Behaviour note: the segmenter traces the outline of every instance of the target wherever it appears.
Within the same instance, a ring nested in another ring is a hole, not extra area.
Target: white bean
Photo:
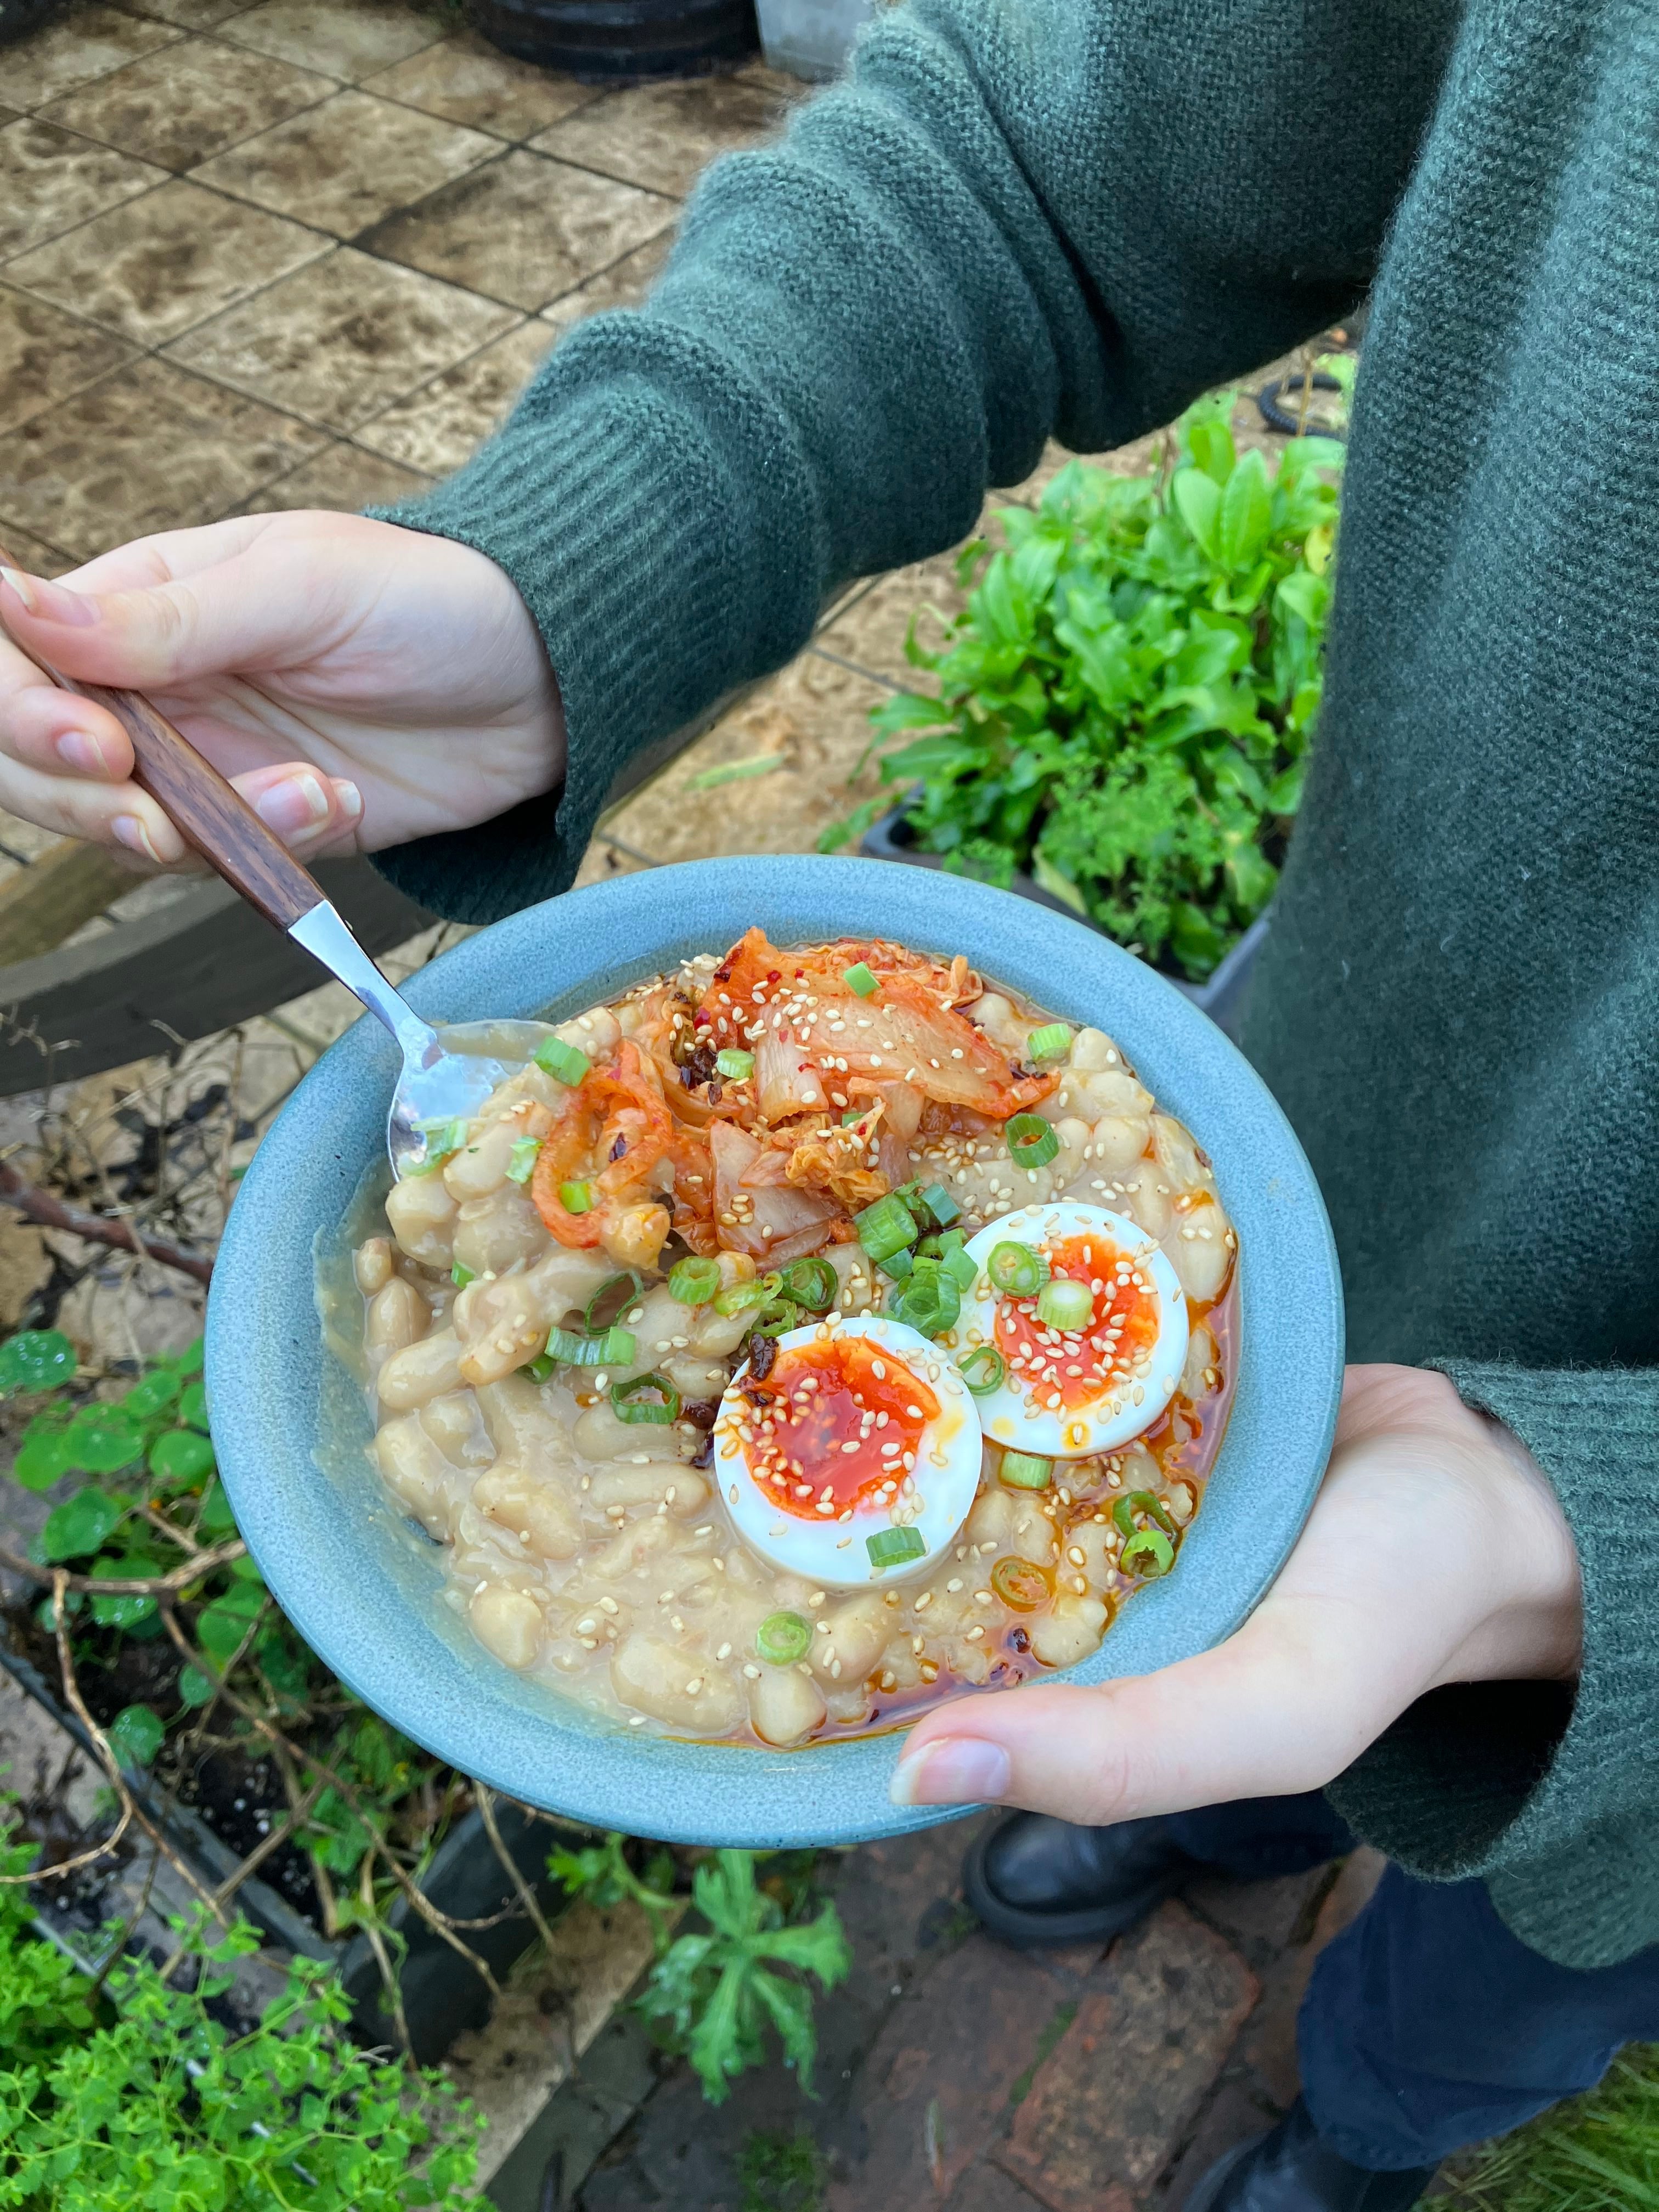
[[[481,1642],[504,1664],[518,1671],[529,1667],[537,1657],[543,1631],[542,1613],[533,1599],[521,1592],[487,1582],[473,1595],[468,1610],[471,1626]]]
[[[590,1564],[590,1572],[601,1581],[617,1581],[678,1548],[684,1533],[666,1516],[653,1514],[626,1525],[594,1556]]]
[[[1206,1369],[1218,1370],[1219,1351],[1214,1334],[1202,1323],[1198,1323],[1190,1331],[1187,1357],[1177,1388],[1179,1395],[1193,1401],[1197,1401],[1210,1395],[1212,1386],[1205,1378]]]
[[[1092,1121],[1108,1114],[1138,1118],[1151,1115],[1154,1103],[1152,1094],[1132,1075],[1121,1069],[1089,1073],[1085,1079],[1087,1096],[1092,1109],[1088,1116]]]
[[[527,1267],[548,1250],[549,1234],[527,1193],[517,1184],[507,1181],[493,1195],[465,1202],[459,1207],[452,1244],[454,1261],[477,1276],[503,1273],[515,1267]]]
[[[988,991],[962,1011],[1006,1052],[1023,1055],[1030,1024],[1018,1016],[1011,1001],[1000,993]]]
[[[392,1275],[392,1258],[390,1239],[383,1237],[374,1237],[368,1239],[356,1249],[353,1261],[355,1279],[358,1288],[367,1297],[371,1297],[384,1286]]]
[[[1099,1647],[1109,1612],[1105,1601],[1092,1595],[1081,1595],[1067,1592],[1056,1598],[1050,1610],[1030,1619],[1026,1625],[1033,1652],[1045,1664],[1056,1668],[1073,1665]]]
[[[1110,1037],[1097,1028],[1086,1026],[1079,1030],[1073,1040],[1069,1058],[1069,1065],[1080,1072],[1090,1073],[1122,1066],[1121,1056]]]
[[[1166,1115],[1154,1113],[1151,1121],[1157,1159],[1164,1171],[1164,1178],[1176,1192],[1215,1193],[1213,1171],[1189,1132],[1178,1121]]]
[[[509,1465],[496,1467],[480,1477],[472,1488],[472,1504],[484,1515],[515,1535],[540,1558],[562,1560],[575,1556],[582,1542],[581,1522],[574,1504],[556,1480],[538,1480],[523,1468]]]
[[[1145,1154],[1151,1135],[1151,1125],[1147,1117],[1108,1115],[1096,1121],[1091,1133],[1096,1169],[1115,1176],[1128,1170]]]
[[[393,1275],[373,1295],[365,1318],[365,1346],[371,1353],[392,1354],[417,1341],[427,1332],[431,1318],[429,1309],[414,1285],[404,1278]]]
[[[697,1471],[660,1458],[643,1466],[628,1463],[607,1466],[592,1478],[586,1497],[592,1506],[602,1512],[614,1505],[627,1507],[666,1503],[669,1512],[680,1521],[687,1520],[700,1511],[710,1495],[709,1486]]]
[[[1233,1257],[1227,1242],[1228,1218],[1215,1199],[1206,1196],[1196,1200],[1187,1211],[1174,1214],[1172,1225],[1161,1241],[1188,1297],[1196,1304],[1207,1304],[1219,1295]]]
[[[386,1199],[386,1212],[398,1245],[412,1261],[447,1270],[453,1263],[453,1234],[458,1205],[439,1173],[410,1176],[395,1183]]]
[[[1152,1237],[1162,1239],[1173,1217],[1172,1199],[1156,1161],[1148,1158],[1137,1164],[1129,1172],[1120,1178],[1120,1190],[1110,1196],[1111,1206],[1135,1221]]]
[[[393,1413],[416,1409],[441,1393],[457,1389],[461,1382],[461,1344],[453,1330],[444,1329],[396,1352],[380,1371],[376,1387],[381,1404]]]
[[[868,1675],[889,1637],[890,1612],[878,1591],[860,1594],[826,1614],[814,1636],[810,1658],[815,1672],[823,1681],[860,1682]]]
[[[459,1468],[474,1468],[489,1464],[495,1455],[471,1391],[461,1391],[433,1398],[422,1409],[418,1417],[422,1427],[452,1463]]]
[[[624,1642],[611,1662],[611,1683],[620,1702],[670,1725],[704,1735],[722,1735],[734,1726],[744,1711],[744,1701],[730,1674],[715,1663],[638,1631]]]
[[[371,1447],[381,1475],[394,1496],[433,1536],[442,1540],[451,1536],[462,1481],[413,1415],[407,1415],[383,1425]]]
[[[795,1667],[781,1668],[765,1666],[749,1688],[749,1716],[757,1734],[765,1741],[779,1747],[799,1742],[823,1723],[827,1711],[823,1697],[817,1685]]]
[[[689,1460],[697,1446],[678,1424],[624,1423],[607,1400],[601,1399],[578,1416],[570,1433],[574,1449],[584,1460],[599,1462],[646,1457],[657,1462]]]
[[[450,1156],[441,1170],[446,1185],[458,1203],[487,1195],[504,1184],[514,1146],[520,1132],[517,1119],[505,1118],[475,1126],[468,1142]]]

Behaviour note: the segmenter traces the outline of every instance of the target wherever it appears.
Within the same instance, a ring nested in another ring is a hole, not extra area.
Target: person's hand
[[[1147,1676],[1085,1687],[1056,1683],[961,1700],[932,1713],[914,1729],[891,1784],[893,1799],[902,1805],[997,1801],[1091,1826],[1322,1787],[1339,1774],[1420,1695],[1441,1685],[1469,1680],[1573,1676],[1580,1655],[1580,1580],[1576,1551],[1559,1504],[1530,1455],[1508,1431],[1466,1408],[1445,1378],[1424,1370],[1378,1365],[1349,1369],[1334,1455],[1306,1528],[1270,1592],[1243,1629],[1212,1650]]]
[[[144,691],[304,860],[373,849],[485,820],[556,786],[563,772],[563,723],[556,686],[532,618],[506,574],[480,553],[441,538],[349,514],[301,511],[233,520],[136,541],[52,583],[5,570],[0,580],[0,806],[53,832],[102,843],[145,866],[199,866],[156,802],[134,784],[129,739],[110,713],[51,684],[32,663],[43,661],[70,678]]]

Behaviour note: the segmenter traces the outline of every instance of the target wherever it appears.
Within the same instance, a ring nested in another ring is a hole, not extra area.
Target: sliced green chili
[[[1113,1507],[1113,1521],[1119,1532],[1127,1539],[1139,1533],[1134,1516],[1139,1514],[1154,1522],[1170,1537],[1176,1534],[1176,1524],[1161,1501],[1154,1494],[1143,1491],[1135,1491],[1125,1494],[1115,1501]]]
[[[1145,1578],[1157,1578],[1168,1571],[1174,1560],[1174,1548],[1167,1536],[1158,1528],[1141,1529],[1123,1546],[1120,1557],[1120,1566],[1125,1573],[1138,1574]]]
[[[769,1337],[779,1337],[802,1324],[803,1310],[791,1299],[778,1297],[769,1301],[751,1326],[751,1333]]]
[[[813,1312],[824,1312],[834,1304],[839,1291],[839,1276],[831,1263],[818,1255],[793,1260],[782,1270],[781,1286],[784,1291],[799,1305]]]
[[[1000,1479],[1007,1486],[1038,1491],[1048,1487],[1052,1474],[1053,1462],[1049,1458],[1007,1449],[1004,1454],[1000,1471]]]
[[[997,1596],[1015,1611],[1032,1611],[1047,1603],[1053,1593],[1050,1574],[1041,1565],[1016,1556],[1006,1556],[997,1560],[990,1577],[991,1587]]]
[[[612,1383],[609,1392],[610,1402],[619,1420],[630,1425],[669,1425],[678,1417],[682,1403],[679,1392],[664,1375],[653,1370],[623,1382]]]
[[[885,1528],[866,1538],[866,1549],[872,1565],[880,1571],[926,1555],[927,1546],[919,1531],[912,1526]]]
[[[1012,1116],[1005,1127],[1007,1148],[1017,1166],[1025,1170],[1034,1170],[1054,1160],[1059,1151],[1059,1138],[1051,1125],[1039,1115],[1022,1113]]]
[[[713,1301],[715,1311],[728,1318],[768,1304],[781,1287],[781,1276],[773,1273],[731,1285],[718,1293]]]
[[[679,1303],[693,1307],[709,1303],[720,1290],[722,1278],[719,1262],[711,1257],[692,1256],[678,1261],[667,1277],[671,1296]]]
[[[1006,1377],[1006,1362],[999,1350],[990,1345],[981,1345],[968,1353],[958,1364],[958,1370],[970,1392],[976,1396],[989,1395],[1002,1386]]]
[[[987,1273],[994,1289],[1005,1295],[1021,1297],[1036,1294],[1049,1279],[1050,1269],[1045,1255],[1024,1244],[1008,1241],[994,1246],[987,1263]]]
[[[579,1086],[591,1071],[592,1062],[586,1054],[562,1038],[555,1036],[544,1041],[533,1055],[534,1063],[544,1072],[571,1088]]]
[[[769,1663],[781,1666],[794,1663],[805,1656],[811,1645],[812,1631],[807,1620],[794,1611],[781,1610],[768,1615],[760,1624],[756,1633],[756,1647],[758,1656]]]

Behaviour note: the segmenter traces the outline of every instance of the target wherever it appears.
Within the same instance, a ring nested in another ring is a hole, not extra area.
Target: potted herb
[[[958,574],[975,587],[939,651],[922,647],[913,621],[906,655],[936,679],[937,693],[898,696],[873,713],[882,779],[909,787],[898,809],[876,799],[825,836],[826,850],[858,836],[868,854],[948,867],[1064,907],[1181,982],[1218,1015],[1261,933],[1299,800],[1320,693],[1343,448],[1327,438],[1294,440],[1272,473],[1260,452],[1237,453],[1229,426],[1234,394],[1200,400],[1181,420],[1158,465],[1139,477],[1071,462],[1046,489],[1038,510],[1001,509],[1005,550],[975,541],[963,551]]]

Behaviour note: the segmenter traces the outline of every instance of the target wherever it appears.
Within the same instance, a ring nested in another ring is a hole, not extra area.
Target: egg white
[[[974,1504],[981,1470],[982,1439],[976,1402],[940,1347],[907,1325],[886,1316],[836,1316],[783,1334],[777,1340],[781,1352],[826,1337],[866,1337],[878,1340],[890,1365],[896,1363],[927,1384],[940,1410],[922,1429],[912,1477],[913,1492],[883,1506],[860,1508],[850,1520],[811,1521],[781,1510],[752,1474],[738,1423],[750,1410],[741,1397],[740,1377],[723,1396],[714,1431],[714,1462],[720,1498],[739,1535],[751,1548],[783,1571],[810,1577],[823,1587],[848,1588],[897,1583],[925,1572],[949,1547]],[[872,1564],[865,1539],[884,1528],[900,1525],[914,1526],[927,1547],[924,1555],[882,1570]]]
[[[1000,1243],[1015,1242],[1039,1249],[1048,1242],[1082,1236],[1103,1236],[1150,1276],[1158,1301],[1160,1327],[1147,1372],[1134,1383],[1079,1406],[1053,1410],[1036,1405],[1010,1370],[1001,1384],[976,1401],[983,1433],[993,1443],[1053,1458],[1074,1458],[1118,1449],[1145,1431],[1163,1413],[1174,1393],[1186,1359],[1189,1333],[1187,1303],[1176,1270],[1156,1241],[1128,1218],[1103,1208],[1060,1202],[1023,1207],[989,1224],[965,1243],[965,1251],[980,1270],[954,1332],[954,1356],[962,1360],[978,1343],[996,1346],[995,1319],[1000,1299],[985,1270],[992,1252]]]

